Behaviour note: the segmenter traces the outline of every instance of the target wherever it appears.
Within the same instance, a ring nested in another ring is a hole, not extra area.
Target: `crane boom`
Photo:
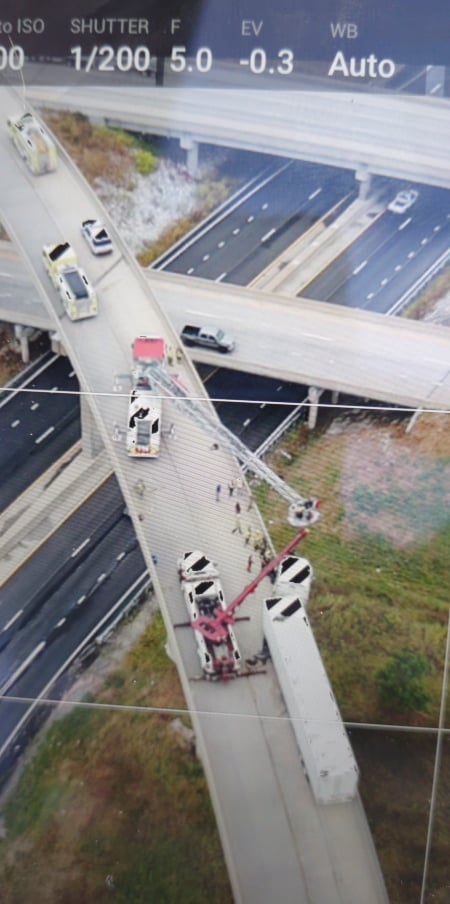
[[[162,390],[174,400],[178,408],[189,415],[197,424],[218,442],[230,450],[239,460],[242,464],[270,486],[285,500],[289,503],[289,523],[297,527],[306,524],[310,525],[320,517],[318,509],[318,500],[303,497],[295,491],[224,425],[220,421],[214,414],[206,411],[197,400],[190,399],[181,383],[172,376],[168,374],[158,362],[153,362],[147,366],[151,371],[153,382],[159,385]]]

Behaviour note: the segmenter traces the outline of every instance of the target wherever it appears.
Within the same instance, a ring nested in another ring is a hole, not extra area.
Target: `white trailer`
[[[298,595],[275,596],[264,601],[263,610],[263,628],[280,684],[307,775],[316,801],[325,804],[344,802],[353,798],[357,792],[359,772],[331,687],[304,608]]]

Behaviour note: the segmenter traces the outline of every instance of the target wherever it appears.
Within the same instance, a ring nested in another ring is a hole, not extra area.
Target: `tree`
[[[402,649],[393,655],[382,669],[376,674],[376,682],[381,702],[387,708],[401,712],[426,711],[430,702],[430,696],[424,685],[424,678],[430,671],[430,665],[428,659],[422,654],[409,649]]]

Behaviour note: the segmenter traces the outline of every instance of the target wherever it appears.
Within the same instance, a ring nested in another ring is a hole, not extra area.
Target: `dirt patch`
[[[0,385],[4,385],[14,376],[19,373],[23,366],[20,354],[17,348],[17,344],[11,327],[6,325],[0,325]]]
[[[406,434],[404,424],[379,425],[375,432],[370,421],[350,425],[344,430],[346,437],[343,450],[339,492],[343,510],[342,528],[344,538],[348,539],[363,534],[381,536],[398,547],[405,547],[442,529],[449,522],[450,500],[450,422],[449,417],[429,415],[418,421],[410,434]],[[334,435],[339,428],[339,422],[332,429]]]

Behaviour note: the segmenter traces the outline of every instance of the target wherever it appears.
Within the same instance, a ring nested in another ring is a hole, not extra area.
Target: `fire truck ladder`
[[[167,373],[159,363],[154,362],[143,368],[158,386],[173,399],[178,409],[189,416],[219,444],[229,449],[238,459],[247,468],[276,491],[289,505],[288,522],[295,527],[308,526],[317,521],[320,516],[318,509],[318,500],[313,498],[303,498],[295,491],[257,456],[211,413],[205,411],[201,402],[191,399],[187,396],[186,391],[178,382]]]

